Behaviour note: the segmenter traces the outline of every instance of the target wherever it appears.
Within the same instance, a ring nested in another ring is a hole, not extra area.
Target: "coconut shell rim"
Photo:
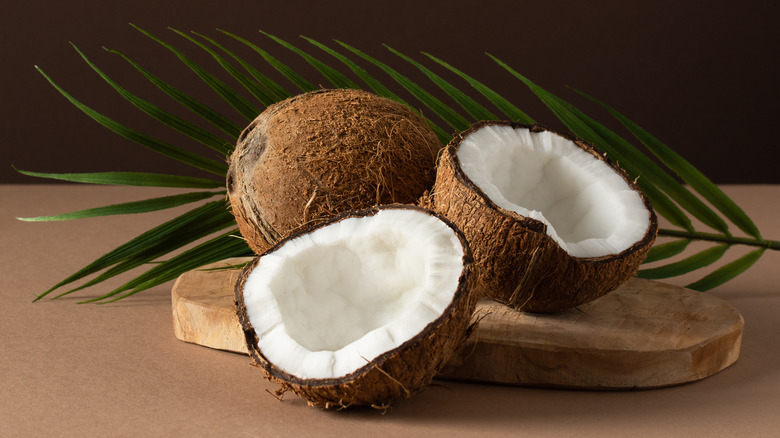
[[[544,235],[545,242],[555,245],[571,257],[583,263],[599,264],[621,259],[653,243],[658,230],[658,222],[656,214],[649,199],[646,195],[623,169],[609,159],[607,155],[594,145],[579,138],[570,133],[557,131],[536,123],[525,123],[501,120],[483,120],[472,124],[469,128],[454,135],[452,140],[444,147],[442,154],[444,158],[450,160],[454,175],[463,185],[476,194],[484,201],[487,207],[516,222],[530,231]],[[547,232],[547,225],[540,221],[499,206],[488,197],[481,188],[468,177],[462,169],[457,151],[462,141],[471,134],[487,126],[509,126],[515,129],[527,129],[532,132],[541,132],[545,131],[558,135],[571,142],[607,165],[627,183],[630,189],[638,194],[649,214],[649,223],[644,235],[630,246],[619,253],[595,257],[579,257],[572,255],[563,249]]]
[[[240,323],[245,337],[248,352],[257,365],[274,378],[293,385],[312,387],[330,387],[354,381],[375,367],[381,367],[383,363],[420,341],[446,321],[463,300],[468,299],[468,280],[471,275],[473,260],[473,256],[464,235],[449,219],[430,209],[408,204],[388,204],[339,214],[326,221],[309,227],[284,238],[260,255],[256,256],[242,269],[234,290],[234,298]],[[463,258],[463,267],[452,300],[442,313],[414,336],[396,347],[374,358],[361,367],[346,375],[334,378],[316,378],[304,379],[284,371],[268,360],[257,346],[258,336],[249,322],[246,308],[243,302],[243,288],[249,275],[264,255],[274,251],[292,239],[348,218],[360,218],[373,216],[380,211],[393,209],[420,211],[435,217],[443,222],[454,231],[464,251]]]

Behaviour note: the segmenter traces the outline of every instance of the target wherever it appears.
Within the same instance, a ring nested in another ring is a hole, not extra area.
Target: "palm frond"
[[[111,79],[93,63],[89,60],[85,54],[74,45],[74,48],[86,63],[107,83],[125,99],[134,105],[139,109],[154,119],[197,141],[219,153],[227,153],[231,148],[231,141],[226,140],[215,135],[191,123],[164,110],[148,101],[141,98],[130,92],[119,85]]]
[[[108,51],[121,57],[172,100],[229,136],[229,141],[202,128],[198,124],[172,114],[120,86],[74,46],[83,61],[124,100],[177,133],[227,156],[247,121],[252,119],[265,107],[291,96],[290,92],[266,75],[262,66],[238,55],[228,42],[260,55],[266,67],[270,67],[304,93],[325,81],[338,88],[364,88],[404,104],[425,118],[443,143],[449,142],[451,130],[461,131],[477,120],[498,118],[497,113],[479,103],[474,97],[482,97],[505,118],[526,123],[535,123],[531,117],[495,91],[467,73],[424,51],[421,61],[385,45],[392,57],[386,63],[345,42],[335,41],[342,52],[305,36],[301,38],[337,62],[334,67],[303,49],[265,31],[260,34],[306,61],[321,77],[305,77],[254,42],[224,30],[217,30],[226,42],[196,32],[190,34],[170,29],[216,62],[217,72],[195,62],[184,50],[138,27],[132,27],[169,51],[235,110],[235,114],[225,115],[196,100],[115,49]],[[632,142],[615,133],[577,107],[537,85],[498,58],[488,55],[500,67],[527,86],[572,133],[596,145],[635,178],[658,212],[673,227],[659,230],[659,235],[670,238],[652,248],[645,263],[666,263],[640,270],[639,277],[659,279],[685,274],[716,263],[734,246],[747,245],[757,248],[733,261],[722,265],[688,287],[704,291],[730,280],[752,266],[767,249],[780,250],[780,242],[763,239],[757,227],[743,211],[695,167],[634,122],[601,101],[576,90],[619,121],[665,168],[659,165]],[[41,294],[36,300],[77,281],[92,278],[56,296],[62,296],[91,287],[133,269],[152,264],[148,270],[115,289],[86,302],[112,302],[171,280],[186,271],[226,258],[252,254],[236,230],[226,199],[208,202],[159,225],[102,256]],[[40,73],[72,104],[110,130],[156,152],[215,175],[218,179],[136,172],[53,173],[16,170],[26,175],[81,183],[213,189],[222,189],[228,165],[140,133],[77,101],[39,68]],[[122,203],[61,215],[27,218],[23,220],[58,220],[152,211],[223,195],[224,191],[193,191],[172,196]],[[418,84],[390,64],[392,59],[421,72],[430,84]],[[407,93],[400,96],[366,67],[378,69]],[[713,245],[686,256],[695,240]],[[458,105],[457,110],[433,95],[438,90]],[[712,208],[676,180],[678,176],[715,209]],[[691,217],[715,231],[696,230]],[[733,236],[729,224],[746,233],[748,237]],[[441,73],[451,74],[463,85],[445,80]],[[248,92],[261,106],[243,97]],[[179,255],[160,260],[176,250]],[[365,83],[359,86],[348,74]],[[229,85],[223,78],[227,76],[236,86]]]
[[[223,180],[217,180],[177,175],[161,174],[142,172],[101,172],[79,173],[56,173],[34,172],[14,168],[17,172],[29,176],[81,183],[108,185],[119,185],[136,186],[182,188],[192,188],[211,189],[224,188],[225,184]]]
[[[154,41],[166,48],[174,54],[188,67],[205,83],[220,96],[231,106],[248,121],[252,121],[261,110],[253,105],[237,92],[204,68],[199,65],[177,48],[146,31],[136,26],[133,26],[140,32]]]
[[[141,133],[125,126],[103,115],[82,103],[69,94],[52,80],[42,69],[38,68],[39,72],[65,97],[75,106],[99,123],[112,131],[153,151],[174,159],[181,162],[213,174],[222,175],[226,174],[227,166],[223,163],[203,157],[199,155]]]
[[[56,215],[50,216],[26,217],[17,217],[18,220],[30,222],[38,222],[72,220],[113,215],[135,214],[155,211],[177,207],[186,204],[196,202],[201,200],[219,195],[225,196],[226,192],[216,192],[208,191],[206,192],[192,192],[181,194],[147,199],[139,201],[116,204]]]
[[[105,48],[109,52],[120,56],[144,76],[147,80],[174,100],[192,112],[230,136],[233,139],[237,139],[244,127],[192,97],[187,95],[180,90],[156,76],[119,51]],[[225,153],[229,152],[227,148]]]

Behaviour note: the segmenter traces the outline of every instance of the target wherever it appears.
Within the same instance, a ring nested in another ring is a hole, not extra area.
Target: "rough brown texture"
[[[349,375],[332,379],[301,379],[278,368],[266,358],[259,348],[257,335],[250,323],[243,300],[244,285],[249,274],[257,265],[262,256],[256,258],[243,271],[235,288],[235,295],[237,314],[245,336],[247,348],[254,365],[262,369],[267,379],[280,385],[279,396],[289,390],[305,398],[310,405],[326,408],[340,408],[363,405],[385,408],[395,399],[409,399],[413,394],[427,387],[435,375],[448,361],[465,341],[473,326],[470,322],[479,296],[473,289],[472,256],[465,238],[451,222],[431,211],[408,205],[379,207],[340,215],[305,232],[312,232],[321,227],[346,218],[370,216],[384,208],[406,208],[420,210],[436,216],[453,229],[458,237],[464,250],[463,267],[453,299],[443,314],[417,335],[400,346],[377,357]],[[282,240],[269,251],[269,253],[296,236],[294,235]]]
[[[462,172],[457,155],[459,143],[471,133],[488,124],[500,124],[537,131],[546,130],[538,125],[525,125],[509,122],[481,122],[454,137],[440,158],[432,199],[433,208],[453,222],[464,234],[469,242],[474,258],[478,289],[485,295],[518,310],[543,313],[564,310],[593,300],[613,290],[633,276],[654,242],[657,231],[657,220],[648,200],[626,173],[610,162],[594,147],[576,138],[561,134],[614,169],[642,198],[650,214],[650,225],[643,238],[621,253],[597,258],[578,258],[570,255],[546,234],[546,225],[541,222],[498,207]]]
[[[400,103],[360,90],[337,89],[316,91],[296,96],[268,107],[242,133],[230,160],[227,184],[232,210],[242,234],[255,252],[259,255],[282,238],[308,225],[318,223],[339,213],[392,203],[414,203],[434,183],[436,157],[441,146],[435,134],[422,118]]]

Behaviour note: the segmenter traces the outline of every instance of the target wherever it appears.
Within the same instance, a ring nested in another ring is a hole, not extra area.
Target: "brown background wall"
[[[300,59],[256,32],[259,28],[318,53],[316,48],[297,38],[300,33],[328,44],[334,37],[351,44],[389,64],[428,87],[429,83],[407,64],[382,48],[383,42],[423,62],[417,53],[424,50],[444,59],[495,89],[542,123],[559,128],[560,124],[527,89],[483,54],[487,50],[544,87],[581,106],[613,128],[619,125],[565,87],[576,87],[606,101],[659,137],[718,183],[780,183],[775,127],[778,117],[779,86],[777,3],[769,1],[570,1],[345,1],[337,2],[204,0],[70,1],[27,0],[23,2],[4,2],[0,30],[2,37],[2,159],[0,163],[0,183],[42,181],[17,174],[11,167],[48,172],[72,172],[118,170],[199,174],[179,164],[156,155],[104,129],[66,102],[32,67],[37,64],[79,100],[137,130],[201,151],[197,146],[174,136],[118,97],[67,45],[71,40],[121,85],[172,111],[185,115],[117,56],[101,50],[102,46],[121,50],[154,73],[245,124],[164,49],[126,24],[132,22],[184,49],[199,62],[212,66],[211,59],[165,27],[206,33],[251,59],[259,59],[214,30],[221,27],[255,42],[295,68],[310,71]],[[255,64],[274,78],[272,69],[259,60]],[[368,71],[384,78],[375,68]]]

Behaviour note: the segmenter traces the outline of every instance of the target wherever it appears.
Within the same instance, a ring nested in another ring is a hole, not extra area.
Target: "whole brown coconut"
[[[227,186],[232,210],[242,234],[258,255],[280,240],[303,227],[321,222],[339,213],[383,204],[414,203],[434,183],[436,155],[442,147],[435,134],[422,118],[400,103],[362,90],[335,89],[315,91],[296,96],[270,106],[243,131],[230,158]]]
[[[649,202],[630,177],[591,145],[572,136],[551,131],[541,126],[493,121],[478,123],[453,138],[440,157],[432,199],[427,201],[432,208],[452,221],[466,236],[473,253],[478,288],[482,294],[518,310],[533,312],[555,312],[589,302],[613,290],[633,276],[655,240],[657,229],[657,220]]]

